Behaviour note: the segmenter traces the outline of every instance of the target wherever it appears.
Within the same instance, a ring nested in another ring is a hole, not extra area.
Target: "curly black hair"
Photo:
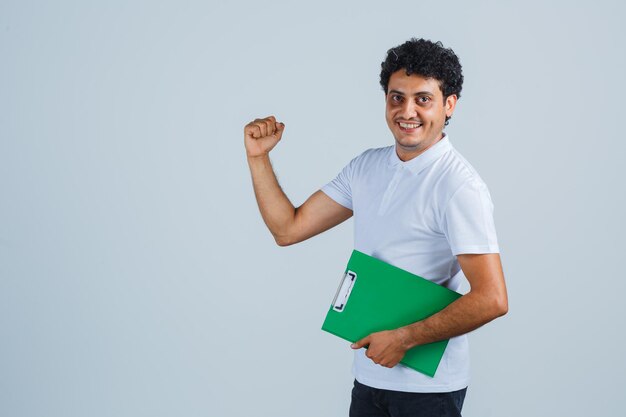
[[[441,42],[433,42],[429,40],[412,38],[408,42],[388,50],[385,61],[381,63],[380,84],[387,95],[389,79],[394,72],[404,69],[407,75],[416,74],[424,77],[436,79],[439,83],[444,99],[451,95],[456,95],[459,99],[463,82],[462,68],[458,58],[452,49],[445,48]],[[445,119],[447,126],[449,118]]]

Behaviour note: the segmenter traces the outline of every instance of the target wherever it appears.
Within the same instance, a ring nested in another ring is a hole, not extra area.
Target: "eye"
[[[390,97],[390,100],[394,103],[398,103],[402,102],[403,98],[402,96],[396,94],[392,94]]]
[[[427,103],[431,100],[430,97],[426,96],[421,96],[417,98],[418,102],[424,104],[422,103]]]

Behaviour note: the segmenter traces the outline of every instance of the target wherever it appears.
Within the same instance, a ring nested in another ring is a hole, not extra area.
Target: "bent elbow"
[[[281,247],[284,247],[292,245],[297,242],[290,239],[286,236],[282,236],[274,235],[274,238],[277,245]]]
[[[281,247],[283,247],[290,246],[291,244],[290,242],[283,240],[279,239],[275,239],[276,244]]]
[[[485,322],[489,322],[505,315],[508,313],[508,302],[506,297],[490,296],[484,300],[484,309],[483,311]]]
[[[508,300],[504,297],[496,300],[494,304],[494,310],[495,318],[503,316],[507,314],[508,312]]]

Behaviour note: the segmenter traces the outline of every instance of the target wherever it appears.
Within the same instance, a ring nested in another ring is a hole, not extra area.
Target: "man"
[[[380,81],[385,93],[387,124],[395,140],[394,146],[367,150],[352,160],[334,180],[312,195],[299,207],[295,208],[280,188],[272,169],[268,154],[281,138],[285,127],[272,116],[255,120],[244,127],[245,145],[255,193],[262,216],[278,245],[290,245],[307,239],[355,216],[355,249],[411,272],[454,290],[458,289],[464,274],[470,285],[470,291],[441,311],[426,319],[401,328],[374,333],[353,344],[355,355],[353,370],[355,377],[349,416],[460,416],[469,377],[468,347],[465,334],[506,313],[508,309],[507,295],[492,215],[493,206],[486,185],[469,163],[456,151],[443,131],[453,113],[462,88],[463,77],[459,60],[452,50],[427,40],[413,39],[389,50],[382,66]],[[431,378],[398,363],[409,348],[448,338],[450,341],[435,376]]]

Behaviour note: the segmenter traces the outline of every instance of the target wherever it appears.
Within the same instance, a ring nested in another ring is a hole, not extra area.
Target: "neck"
[[[415,158],[425,152],[445,137],[445,134],[442,132],[437,139],[427,144],[417,145],[413,147],[409,147],[403,146],[396,142],[396,146],[395,147],[397,156],[401,161],[406,162],[410,160]]]

